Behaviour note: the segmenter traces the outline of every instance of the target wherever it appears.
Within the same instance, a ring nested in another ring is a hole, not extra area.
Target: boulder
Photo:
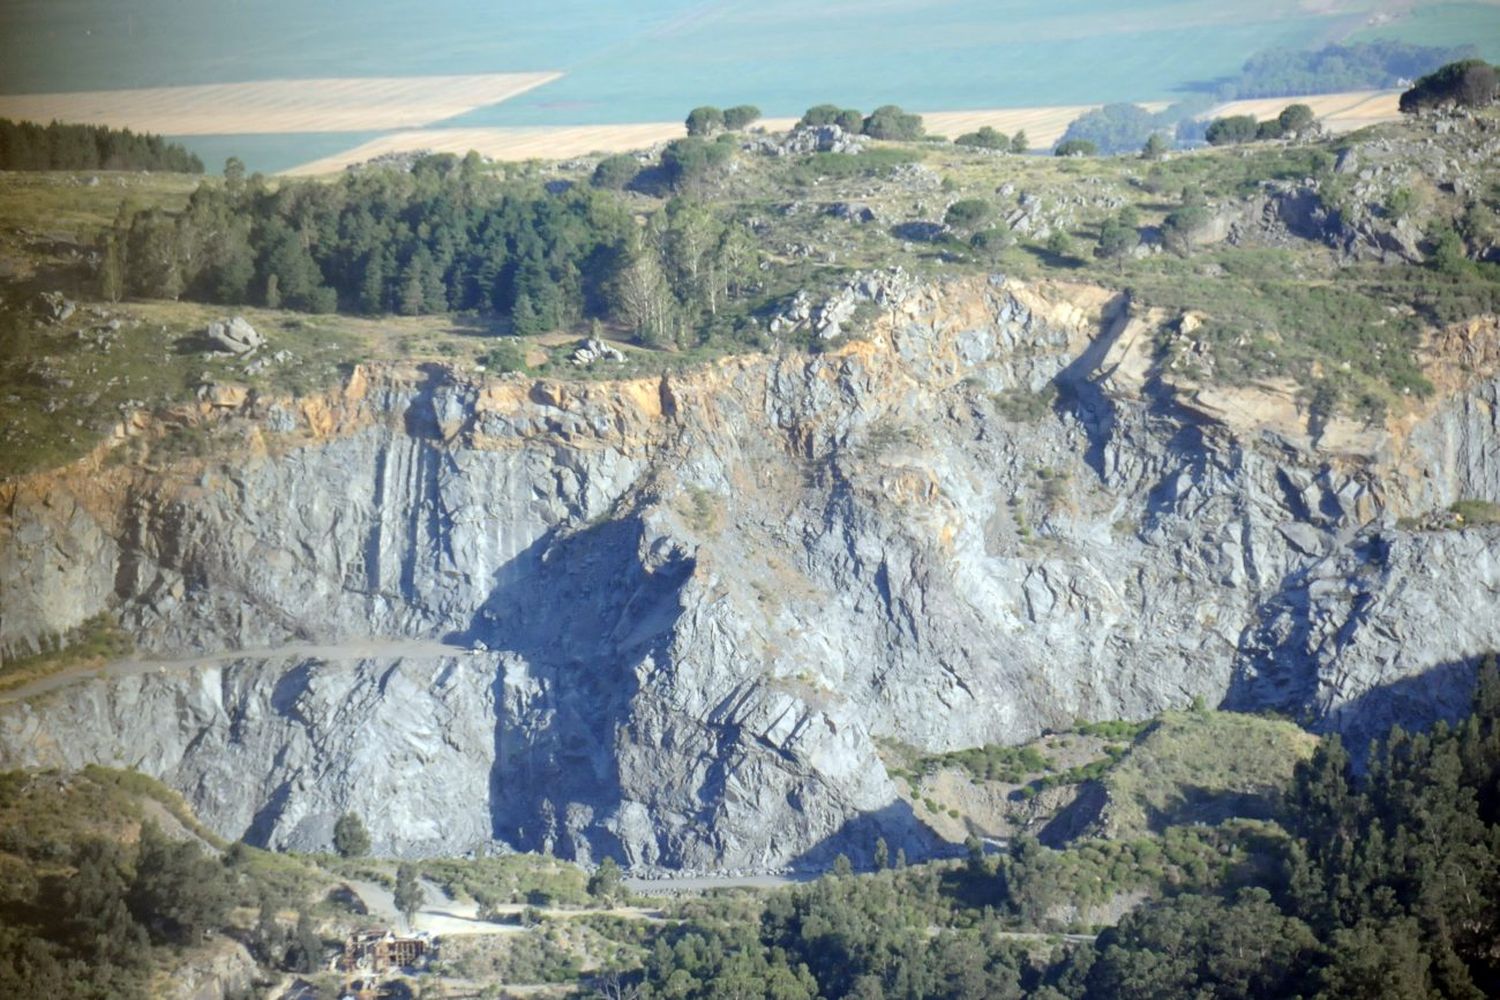
[[[248,354],[266,343],[265,339],[244,317],[236,316],[229,319],[216,321],[210,324],[206,332],[206,336],[218,350],[238,355]]]
[[[590,338],[585,340],[576,348],[571,356],[572,363],[579,366],[589,366],[598,361],[604,360],[621,363],[626,360],[625,355],[620,350],[596,338]]]
[[[828,214],[834,217],[863,224],[878,222],[879,217],[875,209],[866,203],[858,202],[838,202],[828,206]]]
[[[45,318],[54,323],[63,323],[73,315],[77,308],[75,303],[68,299],[60,292],[42,292],[37,298],[37,310]]]

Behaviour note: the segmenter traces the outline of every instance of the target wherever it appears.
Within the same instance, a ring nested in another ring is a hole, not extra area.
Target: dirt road
[[[325,644],[295,643],[274,647],[236,650],[186,656],[178,658],[124,659],[99,667],[70,668],[0,693],[0,704],[25,700],[90,679],[124,677],[154,673],[171,674],[193,668],[243,660],[319,660],[325,662],[344,662],[367,659],[424,658],[485,655],[463,647],[434,640],[395,638],[364,638]]]

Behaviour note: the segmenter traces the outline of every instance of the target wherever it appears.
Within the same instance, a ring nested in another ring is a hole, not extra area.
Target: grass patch
[[[90,242],[113,223],[122,203],[146,206],[159,206],[174,212],[184,209],[192,192],[205,179],[197,175],[162,173],[87,171],[79,172],[0,172],[0,218],[7,228],[29,230],[75,242]]]
[[[996,393],[991,398],[996,414],[1009,422],[1021,424],[1033,424],[1041,421],[1051,414],[1057,395],[1056,387],[1049,383],[1042,391],[1033,392],[1022,386]]]
[[[1467,499],[1456,502],[1449,507],[1450,512],[1458,516],[1466,525],[1489,525],[1500,524],[1500,504],[1483,500]]]
[[[806,187],[829,181],[839,181],[857,178],[883,178],[902,165],[919,162],[925,157],[919,150],[897,146],[869,146],[857,154],[826,152],[817,153],[789,160],[784,175],[785,180],[794,185]]]
[[[154,802],[190,831],[218,849],[226,843],[201,824],[180,795],[157,780],[135,772],[90,765],[75,773],[56,770],[20,770],[0,772],[0,856],[8,854],[31,861],[39,873],[67,865],[73,845],[89,836],[118,841],[133,840],[141,823],[148,819],[144,802]]]
[[[1311,754],[1317,739],[1290,722],[1232,712],[1167,712],[1102,779],[1109,797],[1106,824],[1112,837],[1128,838],[1160,832],[1171,825],[1221,821],[1231,816],[1270,817],[1278,793],[1290,783],[1295,765]]]
[[[135,799],[149,799],[159,804],[187,829],[217,849],[225,848],[228,842],[201,823],[181,795],[158,780],[136,771],[110,768],[97,765],[86,765],[82,772],[85,777],[103,786],[112,787]]]
[[[42,650],[32,655],[7,660],[0,668],[0,691],[11,690],[69,669],[95,667],[127,656],[134,651],[133,641],[111,614],[104,612],[89,619],[66,635],[44,637]]]
[[[462,895],[482,903],[525,903],[535,906],[583,906],[589,904],[586,873],[576,865],[541,855],[517,854],[496,857],[472,859],[436,859],[420,862],[421,873],[443,887],[452,896]]]

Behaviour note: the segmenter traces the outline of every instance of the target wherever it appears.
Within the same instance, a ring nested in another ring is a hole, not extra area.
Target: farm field
[[[1044,6],[1029,0],[890,0],[857,6],[838,0],[645,0],[629,5],[603,5],[587,0],[524,0],[490,7],[465,0],[434,0],[419,7],[393,0],[266,0],[254,5],[215,0],[186,5],[177,0],[11,0],[0,9],[0,96],[0,115],[129,125],[182,141],[213,167],[232,153],[263,172],[332,168],[345,157],[421,144],[437,148],[472,145],[504,160],[636,147],[664,137],[693,105],[755,103],[773,120],[825,101],[869,110],[887,102],[928,112],[932,131],[951,135],[983,123],[1008,131],[1025,128],[1036,146],[1059,134],[1072,110],[1117,101],[1168,102],[1213,88],[1260,50],[1380,37],[1447,45],[1476,44],[1490,59],[1500,58],[1500,0],[1269,0],[1253,5],[1213,0],[1073,0]],[[407,136],[441,127],[465,130],[465,135]]]
[[[320,133],[413,128],[460,114],[480,106],[496,104],[556,79],[556,73],[462,75],[456,76],[312,79],[45,94],[0,96],[0,117],[45,122],[54,120],[73,121],[179,136],[251,133]]]

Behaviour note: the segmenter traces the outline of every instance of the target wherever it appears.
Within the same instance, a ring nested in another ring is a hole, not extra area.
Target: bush
[[[1137,232],[1134,228],[1124,224],[1117,217],[1104,222],[1095,252],[1096,256],[1102,259],[1112,259],[1120,257],[1134,248],[1138,242]]]
[[[1282,138],[1284,131],[1279,119],[1269,119],[1258,123],[1255,136],[1256,140],[1270,140]]]
[[[1500,504],[1482,500],[1470,500],[1459,500],[1451,505],[1449,510],[1468,524],[1500,524]]]
[[[864,119],[861,113],[856,109],[842,109],[835,117],[833,124],[837,125],[845,132],[852,135],[864,134],[865,128]]]
[[[1105,153],[1120,153],[1138,150],[1162,124],[1158,116],[1137,105],[1126,103],[1114,103],[1085,113],[1070,123],[1062,139],[1064,143],[1075,140],[1086,140]]]
[[[587,890],[590,896],[603,901],[611,901],[621,892],[622,872],[612,857],[606,857],[589,879],[587,885]]]
[[[1162,224],[1162,235],[1168,246],[1179,253],[1190,251],[1193,234],[1204,227],[1209,220],[1209,211],[1205,205],[1195,203],[1183,205],[1168,215]]]
[[[333,835],[333,841],[336,852],[343,858],[354,858],[363,856],[369,853],[371,846],[370,838],[361,819],[356,813],[349,812],[342,815],[335,824]]]
[[[501,342],[484,355],[481,362],[489,372],[502,374],[519,372],[523,373],[528,370],[523,351],[517,344],[510,342]]]
[[[618,154],[604,158],[596,167],[591,179],[591,184],[596,188],[611,190],[622,190],[634,180],[639,171],[639,166],[633,155],[626,154]]]
[[[977,131],[961,135],[954,141],[956,145],[988,149],[1008,150],[1012,141],[1002,133],[989,126],[983,126]]]
[[[952,228],[962,230],[973,230],[990,218],[994,210],[993,205],[984,199],[972,198],[954,202],[946,211],[944,219],[945,224]]]
[[[732,157],[734,148],[724,143],[710,143],[697,136],[689,137],[673,141],[663,150],[660,161],[662,169],[670,183],[677,188],[689,187],[705,179]]]
[[[809,107],[797,124],[801,127],[816,127],[834,124],[840,114],[840,110],[837,106],[830,104],[821,104]]]
[[[1258,137],[1259,123],[1253,115],[1236,115],[1214,119],[1208,126],[1205,135],[1208,143],[1216,146],[1251,141]]]
[[[1061,142],[1054,148],[1054,155],[1058,157],[1087,156],[1097,155],[1098,149],[1094,142],[1084,139],[1070,139]]]
[[[1000,225],[974,234],[970,237],[969,245],[976,253],[991,258],[996,257],[1015,244],[1015,238],[1013,234],[1007,227]]]

